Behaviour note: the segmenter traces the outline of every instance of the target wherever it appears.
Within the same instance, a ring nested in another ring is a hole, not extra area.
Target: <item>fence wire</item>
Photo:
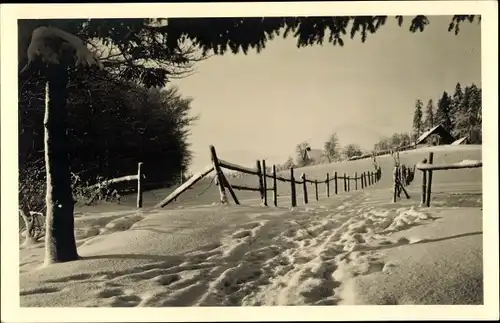
[[[212,186],[215,181],[216,177],[214,176],[207,187],[201,192],[182,201],[189,201],[197,198],[201,196],[207,192]]]

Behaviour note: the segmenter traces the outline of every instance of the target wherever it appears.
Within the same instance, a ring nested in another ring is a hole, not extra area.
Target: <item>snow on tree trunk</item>
[[[72,194],[70,168],[67,147],[66,123],[67,119],[66,103],[68,76],[67,67],[63,64],[49,65],[46,71],[47,82],[46,87],[46,104],[44,124],[45,144],[46,184],[46,208],[45,261],[46,265],[57,262],[73,261],[79,258],[77,251],[74,232],[74,203]]]

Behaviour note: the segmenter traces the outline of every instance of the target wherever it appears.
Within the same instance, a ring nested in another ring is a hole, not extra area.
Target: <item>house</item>
[[[455,145],[468,144],[468,137],[464,137],[462,138],[461,138],[451,143],[451,145]]]
[[[309,148],[305,150],[304,159],[304,160],[308,160],[310,164],[317,164],[330,163],[330,162],[328,158],[325,154],[323,150],[319,149],[313,149]]]
[[[423,133],[416,141],[416,145],[419,146],[444,145],[450,144],[456,140],[441,124],[440,124]]]

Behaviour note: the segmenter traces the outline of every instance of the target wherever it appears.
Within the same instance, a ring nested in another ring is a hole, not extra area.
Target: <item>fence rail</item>
[[[436,165],[420,163],[416,165],[417,169],[422,170],[420,171],[427,170],[425,171],[434,170],[454,170],[458,169],[477,168],[482,167],[482,161],[461,161],[463,162],[449,164],[441,165]]]
[[[115,184],[130,181],[137,181],[137,208],[142,208],[143,200],[143,185],[142,180],[145,176],[142,171],[143,162],[138,162],[138,169],[137,174],[133,175],[129,175],[123,176],[116,178],[104,180],[100,182],[87,187],[87,189],[93,189],[98,188],[105,187],[111,184]],[[97,190],[87,203],[89,204],[93,202],[101,192]]]
[[[464,160],[460,162],[448,164],[434,165],[433,162],[434,153],[430,151],[428,158],[423,160],[423,161],[415,166],[418,170],[422,171],[422,187],[421,204],[430,207],[431,196],[432,194],[433,171],[452,170],[465,169],[478,168],[482,167],[482,161],[472,160]]]
[[[193,185],[213,171],[214,169],[213,165],[209,165],[199,173],[195,174],[170,194],[164,199],[158,203],[155,207],[163,207],[167,205],[175,199],[185,191],[192,187]]]
[[[218,159],[219,165],[220,167],[235,171],[237,171],[251,175],[258,175],[258,174],[257,170],[231,163],[221,159]]]

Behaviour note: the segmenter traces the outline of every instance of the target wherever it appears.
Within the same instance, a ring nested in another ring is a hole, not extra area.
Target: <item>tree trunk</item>
[[[32,218],[30,221],[30,213],[28,208],[24,203],[23,205],[19,207],[19,210],[20,214],[24,221],[26,227],[25,240],[24,245],[29,245],[33,244],[37,241],[36,240],[33,235],[33,222]]]
[[[44,124],[45,136],[46,194],[46,224],[45,247],[45,264],[77,260],[78,258],[74,232],[74,202],[72,194],[69,158],[67,148],[67,136],[66,132],[67,120],[66,104],[68,76],[67,66],[62,65],[52,66],[46,69],[47,82],[46,87],[46,103]]]

